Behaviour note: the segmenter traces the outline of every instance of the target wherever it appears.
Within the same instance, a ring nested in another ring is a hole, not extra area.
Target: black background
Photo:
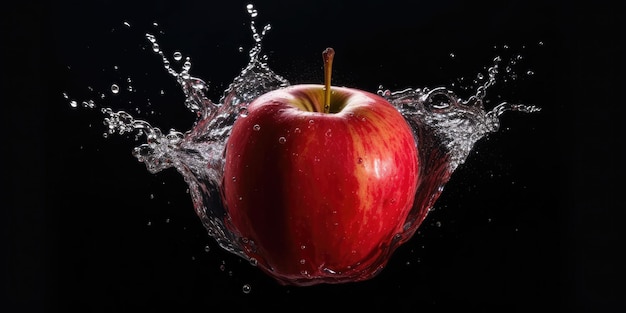
[[[393,90],[414,87],[458,86],[460,76],[470,80],[491,65],[494,55],[525,57],[516,66],[520,78],[496,85],[490,92],[492,103],[502,100],[534,104],[544,109],[536,114],[509,113],[502,118],[502,129],[479,142],[465,164],[458,169],[418,234],[394,254],[384,272],[367,282],[299,288],[281,286],[252,266],[219,248],[207,235],[193,211],[183,178],[172,169],[153,175],[129,153],[136,143],[125,135],[103,139],[102,115],[96,110],[72,109],[63,93],[76,100],[97,99],[88,87],[109,96],[97,104],[133,111],[163,129],[188,130],[194,118],[184,107],[182,93],[151,50],[143,34],[154,33],[168,57],[176,50],[192,58],[192,74],[210,82],[214,100],[246,63],[251,40],[245,2],[173,1],[134,2],[114,1],[19,3],[3,9],[3,98],[2,103],[3,199],[2,232],[6,240],[3,251],[3,312],[184,312],[286,310],[343,308],[358,311],[427,312],[454,309],[507,312],[551,309],[564,312],[625,312],[626,292],[623,287],[624,201],[622,193],[624,128],[623,65],[623,8],[617,4],[523,1],[342,1],[256,1],[259,27],[269,22],[273,27],[263,44],[272,68],[294,83],[321,82],[321,51],[328,46],[335,47],[334,83],[373,91],[381,84]],[[107,91],[114,82],[125,88],[129,76],[136,91],[113,97]],[[248,294],[241,290],[246,283],[252,288]]]

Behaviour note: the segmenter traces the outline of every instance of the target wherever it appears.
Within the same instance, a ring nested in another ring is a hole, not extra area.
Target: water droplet
[[[363,158],[359,157],[357,161],[358,164],[362,164],[363,162]]]
[[[174,52],[173,56],[174,60],[179,61],[182,59],[182,55],[181,52],[175,51],[177,52]]]
[[[238,46],[238,51],[241,52],[245,51],[244,50],[244,49],[241,45],[239,48]]]
[[[294,133],[298,134],[301,133],[301,132],[300,128],[295,128],[294,131]]]
[[[210,247],[211,246],[207,245],[204,247],[204,251],[208,253],[209,251],[210,253]]]
[[[248,111],[247,107],[241,107],[239,110],[239,116],[243,117],[247,117],[248,115]]]
[[[256,258],[252,257],[249,259],[249,263],[253,266],[257,266],[258,264],[258,260]]]
[[[329,129],[325,132],[325,136],[329,138],[332,137],[332,131],[333,130]]]
[[[534,71],[530,70],[529,70],[525,73],[530,76],[533,75],[534,75]]]
[[[280,144],[282,144],[286,143],[286,138],[284,137],[280,137],[278,140]]]
[[[248,284],[244,284],[242,288],[243,293],[245,294],[249,294],[251,291],[251,286]]]
[[[73,100],[71,102],[70,100],[70,105],[72,108],[76,108],[78,105],[77,101]]]
[[[251,17],[254,18],[258,15],[258,11],[256,10],[252,4],[248,4],[246,7],[247,10]]]
[[[256,124],[253,126],[253,130],[255,131],[259,131],[261,127],[259,126],[261,125]]]
[[[118,94],[120,90],[119,86],[116,84],[112,84],[111,88],[111,92],[114,94]]]

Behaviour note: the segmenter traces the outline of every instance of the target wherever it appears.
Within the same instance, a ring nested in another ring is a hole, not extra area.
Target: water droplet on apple
[[[325,136],[330,138],[331,136],[332,138],[332,131],[333,130],[329,129],[325,132]]]
[[[286,138],[284,137],[280,137],[278,140],[279,143],[282,144],[286,143]]]
[[[298,134],[301,133],[301,132],[300,128],[295,128],[294,131],[294,133]]]
[[[253,127],[254,132],[255,131],[259,131],[261,128],[259,124],[255,124]]]
[[[299,262],[300,264],[304,265],[306,262],[306,260],[304,259],[300,259]]]

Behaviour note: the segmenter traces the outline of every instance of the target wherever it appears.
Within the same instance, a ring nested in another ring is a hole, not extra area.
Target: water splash
[[[209,234],[223,248],[249,261],[256,266],[263,263],[247,256],[245,251],[253,248],[254,242],[238,236],[227,227],[228,215],[222,202],[222,185],[224,165],[224,149],[236,119],[247,116],[247,105],[261,95],[291,85],[285,78],[273,72],[266,63],[267,57],[262,54],[262,40],[271,27],[268,23],[258,31],[255,21],[258,13],[252,4],[246,7],[251,19],[250,27],[254,46],[249,50],[249,62],[223,93],[218,102],[211,101],[206,95],[209,86],[202,79],[191,76],[192,63],[190,58],[177,51],[173,53],[173,63],[166,55],[153,34],[145,35],[154,53],[160,56],[164,69],[178,82],[183,92],[185,105],[197,118],[192,128],[185,132],[172,129],[165,133],[145,120],[136,119],[127,111],[116,111],[108,107],[101,108],[107,128],[104,136],[116,134],[132,134],[137,141],[145,141],[133,149],[133,155],[140,162],[144,163],[149,173],[156,173],[172,167],[182,174],[189,187],[195,211]],[[393,246],[388,248],[389,255],[401,244],[411,238],[434,204],[452,174],[467,158],[476,142],[500,128],[499,116],[508,111],[533,112],[540,110],[535,106],[502,102],[489,110],[485,110],[485,101],[488,89],[496,83],[502,61],[498,56],[487,71],[486,81],[475,89],[475,93],[466,100],[460,98],[452,91],[444,87],[407,89],[398,91],[379,89],[378,94],[386,99],[399,110],[414,131],[420,154],[420,171],[425,179],[419,183],[413,208],[407,219],[402,233],[395,234]],[[96,108],[94,100],[83,101],[83,107]],[[116,93],[120,91],[120,87],[113,84],[111,92]],[[181,62],[183,66],[177,71],[173,65]],[[79,105],[74,99],[69,103],[73,108]],[[255,125],[254,130],[259,131],[261,126]],[[330,276],[338,274],[331,271]]]

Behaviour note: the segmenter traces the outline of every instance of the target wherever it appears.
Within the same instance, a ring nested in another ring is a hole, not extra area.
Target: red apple
[[[241,240],[245,255],[256,260],[259,267],[282,284],[305,285],[359,281],[374,277],[385,265],[390,256],[400,243],[398,239],[414,201],[419,177],[419,161],[413,132],[399,111],[380,96],[361,90],[330,86],[327,75],[327,85],[297,85],[273,91],[261,96],[248,105],[247,116],[237,118],[226,146],[222,194],[228,218],[227,225]]]

